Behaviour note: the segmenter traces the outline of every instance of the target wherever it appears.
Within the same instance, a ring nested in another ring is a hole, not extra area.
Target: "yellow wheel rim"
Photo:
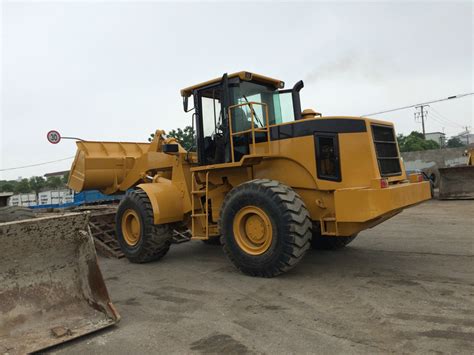
[[[123,215],[122,220],[122,225],[121,223],[123,237],[126,243],[131,246],[135,246],[139,242],[140,238],[141,227],[140,220],[138,215],[135,211],[131,209],[127,209]]]
[[[233,228],[234,237],[237,243],[242,250],[251,255],[260,255],[266,252],[269,248],[272,242],[273,234],[271,222],[266,213],[258,207],[254,206],[247,206],[238,211],[234,219]]]

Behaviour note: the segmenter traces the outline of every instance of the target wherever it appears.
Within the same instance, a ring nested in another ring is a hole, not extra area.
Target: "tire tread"
[[[126,247],[121,244],[122,250],[130,262],[135,263],[145,263],[158,260],[167,254],[170,248],[172,237],[172,230],[168,224],[156,225],[153,222],[153,209],[146,192],[140,189],[138,189],[128,193],[125,199],[133,200],[137,205],[142,207],[143,211],[142,220],[143,218],[143,233],[142,235],[143,243],[140,247],[140,252],[136,255],[132,255],[127,251]],[[119,220],[119,214],[117,214],[117,219],[116,224],[118,230],[121,224]]]
[[[243,190],[255,190],[268,195],[275,205],[283,207],[282,215],[284,221],[278,221],[278,223],[285,223],[285,227],[288,231],[289,235],[284,240],[283,250],[277,262],[269,268],[264,268],[258,269],[242,265],[237,259],[230,248],[226,245],[225,236],[221,236],[221,243],[226,254],[231,261],[238,269],[244,273],[252,276],[267,277],[274,277],[293,268],[303,257],[310,246],[312,224],[307,210],[304,203],[297,193],[289,187],[277,181],[268,179],[256,179],[244,183],[238,186],[228,193],[224,200],[221,211],[224,211],[229,202],[232,201],[236,193]],[[222,231],[222,212],[219,223]]]

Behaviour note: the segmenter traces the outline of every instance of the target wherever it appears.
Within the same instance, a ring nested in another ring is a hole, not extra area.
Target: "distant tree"
[[[402,147],[404,147],[406,140],[407,137],[402,134],[398,134],[397,136],[397,140],[400,151],[402,151]]]
[[[15,183],[10,181],[3,181],[1,182],[0,183],[0,192],[14,192],[15,190]]]
[[[176,138],[181,145],[186,149],[189,150],[194,147],[195,143],[195,133],[192,127],[190,126],[186,126],[183,130],[179,128],[176,130],[171,130],[168,134],[167,136],[170,137]]]
[[[63,187],[63,183],[61,177],[55,176],[51,176],[47,178],[46,182],[46,186],[53,189],[57,189]]]
[[[46,187],[46,182],[44,178],[40,176],[34,176],[29,179],[29,183],[31,190],[35,192],[37,194],[43,189]]]
[[[450,148],[462,147],[465,146],[462,141],[461,141],[459,137],[451,137],[447,142],[447,147]]]
[[[25,178],[24,178],[16,184],[14,192],[17,193],[28,193],[32,191],[30,186],[29,184],[29,180]]]
[[[194,150],[195,148],[195,132],[192,127],[193,126],[187,126],[183,129],[179,128],[171,130],[167,135],[168,138],[173,137],[171,138],[176,138],[177,140],[181,145],[181,146],[187,150]],[[152,133],[148,139],[149,143],[150,142],[152,141],[154,137],[154,133]]]
[[[433,149],[439,149],[440,147],[438,143],[434,141],[430,140],[425,140],[422,133],[414,131],[407,136],[400,134],[397,137],[398,144],[401,152],[417,151]]]
[[[62,180],[63,184],[66,185],[68,181],[69,177],[69,173],[70,175],[69,171],[67,172],[63,175]]]

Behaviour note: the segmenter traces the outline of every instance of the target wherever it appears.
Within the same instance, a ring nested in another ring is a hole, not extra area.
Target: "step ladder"
[[[329,217],[322,217],[320,220],[321,226],[321,230],[322,234],[327,235],[334,236],[338,235],[338,225],[337,221],[335,217],[331,217],[327,216]],[[328,224],[333,226],[333,232],[329,231]]]
[[[209,172],[206,172],[204,186],[204,190],[200,190],[200,183],[197,182],[195,172],[192,172],[192,185],[191,192],[192,196],[191,201],[192,206],[191,210],[192,228],[192,239],[198,239],[205,240],[209,239],[209,214],[208,207],[209,209],[208,198],[209,176]],[[196,231],[196,223],[199,223],[202,227],[204,234]],[[196,211],[196,200],[199,202],[199,207]],[[204,205],[202,199],[202,198],[204,195]]]

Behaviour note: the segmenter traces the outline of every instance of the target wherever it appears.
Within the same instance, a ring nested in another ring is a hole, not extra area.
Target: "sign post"
[[[59,132],[55,130],[52,130],[47,133],[47,137],[48,141],[52,144],[57,144],[60,142],[61,138],[61,136]]]

